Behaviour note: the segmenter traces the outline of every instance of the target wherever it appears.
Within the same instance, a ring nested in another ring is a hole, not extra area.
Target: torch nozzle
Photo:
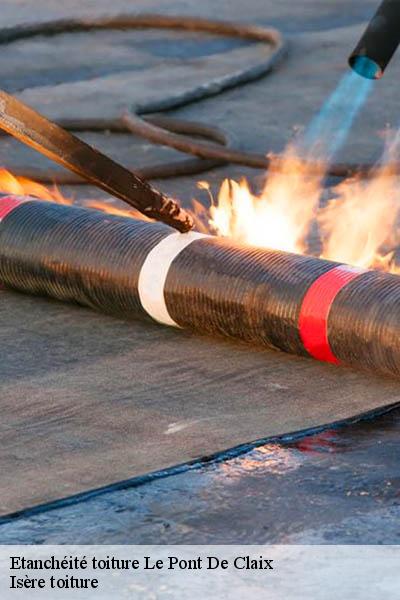
[[[349,58],[349,64],[351,68],[361,76],[368,79],[380,79],[394,54],[400,42],[400,2],[397,0],[383,0],[356,47]]]

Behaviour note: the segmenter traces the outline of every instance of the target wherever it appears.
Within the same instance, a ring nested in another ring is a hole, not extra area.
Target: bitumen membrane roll
[[[400,402],[400,380],[364,371],[342,368],[306,358],[311,355],[326,361],[348,363],[397,374],[396,301],[399,286],[397,277],[375,272],[363,272],[318,259],[242,246],[229,240],[194,233],[180,234],[164,225],[115,216],[87,209],[7,196],[0,200],[0,265],[1,417],[0,522],[60,505],[153,479],[211,458],[244,451],[247,445],[349,421],[395,406]]]
[[[400,375],[400,314],[398,309],[400,297],[400,277],[377,271],[368,271],[312,257],[240,245],[231,240],[196,233],[180,234],[161,224],[111,215],[89,209],[14,197],[5,197],[0,200],[0,280],[4,286],[24,292],[78,303],[105,312],[129,318],[150,318],[166,325],[197,330],[204,333],[223,335],[287,352],[338,364],[345,364],[396,376]]]

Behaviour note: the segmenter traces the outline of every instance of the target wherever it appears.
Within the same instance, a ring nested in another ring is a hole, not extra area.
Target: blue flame
[[[382,75],[382,70],[377,63],[376,63],[371,59],[365,56],[357,56],[352,60],[351,65],[352,69],[361,76],[370,79],[379,79]]]
[[[309,159],[330,162],[346,140],[356,116],[367,99],[374,83],[372,79],[365,78],[350,70],[342,78],[334,91],[324,104],[320,111],[311,122],[300,139],[295,145],[296,149]]]

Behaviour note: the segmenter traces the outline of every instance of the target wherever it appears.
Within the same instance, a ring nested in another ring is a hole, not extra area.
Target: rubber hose
[[[50,36],[70,32],[116,29],[123,30],[141,28],[154,28],[204,32],[209,34],[238,37],[265,43],[275,48],[268,59],[235,73],[195,88],[184,94],[164,99],[160,102],[143,105],[137,110],[144,114],[167,110],[220,93],[227,89],[258,78],[270,71],[284,54],[285,47],[279,32],[273,29],[222,22],[216,22],[205,19],[179,16],[147,15],[121,15],[110,17],[56,20],[38,24],[30,24],[7,28],[0,30],[0,45],[38,36]],[[214,159],[210,157],[205,160],[190,160],[152,165],[139,170],[135,167],[135,172],[145,178],[164,178],[199,173],[227,162],[227,159]],[[163,130],[201,136],[224,145],[230,145],[231,137],[220,129],[193,122],[185,122],[175,119],[154,116],[145,118],[150,124],[155,124]],[[71,121],[59,120],[60,125],[73,131],[112,131],[120,133],[130,131],[121,119],[109,120],[85,120],[78,119]],[[85,184],[80,177],[71,173],[61,173],[57,170],[19,169],[14,173],[45,183],[74,184]]]
[[[192,31],[235,37],[264,43],[273,48],[269,58],[235,73],[196,87],[188,92],[168,97],[159,102],[149,103],[136,108],[136,114],[126,112],[120,119],[99,121],[84,120],[60,121],[59,124],[75,131],[96,131],[105,130],[119,132],[129,131],[154,143],[171,147],[183,152],[197,156],[202,160],[179,161],[146,167],[136,172],[144,178],[163,178],[198,173],[225,163],[234,163],[258,169],[270,168],[270,160],[267,155],[240,151],[231,147],[229,136],[218,129],[196,123],[173,120],[165,117],[156,119],[142,118],[138,115],[171,110],[221,93],[226,90],[260,78],[271,72],[285,55],[287,48],[280,33],[274,29],[188,17],[151,15],[122,15],[111,17],[71,19],[50,21],[44,23],[6,28],[0,31],[0,45],[37,36],[50,36],[68,32],[114,29],[156,28]],[[74,174],[65,174],[57,171],[29,169],[16,173],[47,183],[84,184],[82,180]],[[367,177],[372,174],[372,165],[337,163],[329,166],[327,176],[345,177],[357,174]],[[178,133],[198,136],[201,129],[208,132],[201,136],[223,144],[223,148],[194,139],[188,139]],[[400,173],[400,164],[395,163],[384,173],[395,174]],[[216,136],[222,136],[227,141],[216,140]],[[320,173],[320,165],[315,165],[315,170]],[[174,123],[180,124],[177,130]]]
[[[141,168],[131,167],[136,174],[144,179],[163,178],[169,178],[173,172],[175,176],[197,174],[203,172],[220,165],[224,161],[209,158],[204,160],[189,159],[166,162]],[[221,129],[217,127],[211,127],[200,123],[172,118],[166,118],[162,116],[147,116],[145,121],[154,126],[162,128],[171,132],[194,135],[211,140],[217,144],[229,147],[233,142],[233,138]],[[12,173],[16,176],[25,177],[43,183],[50,183],[76,185],[88,185],[88,182],[72,172],[33,168],[14,168]],[[122,120],[95,119],[87,120],[64,120],[58,122],[61,126],[71,131],[84,131],[122,133],[130,132]],[[0,130],[0,135],[7,135],[4,131]]]
[[[126,318],[152,318],[162,323],[235,338],[303,356],[309,356],[336,364],[342,363],[396,376],[400,376],[400,277],[383,272],[367,271],[312,257],[241,245],[228,239],[194,233],[179,234],[164,225],[115,216],[88,209],[13,197],[0,199],[0,281],[8,287],[24,292],[74,302]]]

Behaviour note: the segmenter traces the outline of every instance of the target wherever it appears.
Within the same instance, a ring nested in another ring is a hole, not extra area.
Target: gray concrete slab
[[[2,26],[11,26],[22,22],[43,21],[56,18],[67,18],[72,15],[81,16],[89,15],[114,14],[121,12],[137,12],[210,16],[221,19],[257,21],[264,23],[268,21],[282,23],[292,31],[294,23],[300,29],[332,28],[338,23],[360,21],[369,17],[376,6],[375,0],[334,0],[327,2],[323,0],[303,0],[295,3],[291,0],[281,0],[279,4],[271,0],[251,0],[251,3],[244,3],[240,0],[219,0],[217,12],[214,0],[204,0],[200,3],[193,0],[133,0],[114,0],[111,7],[109,0],[71,0],[67,3],[61,3],[57,0],[37,0],[33,8],[30,0],[19,0],[17,7],[14,0],[2,0]]]
[[[399,487],[398,461],[400,442],[399,434],[400,409],[377,418],[321,432],[296,440],[275,441],[235,456],[225,454],[218,460],[164,476],[143,482],[134,482],[122,489],[113,488],[106,492],[69,505],[53,505],[52,510],[28,515],[4,524],[0,529],[2,543],[87,544],[147,544],[240,544],[398,544],[400,540],[398,523],[400,512],[398,493]]]
[[[2,515],[11,512],[214,453],[239,444],[290,431],[296,431],[342,419],[399,401],[399,383],[243,345],[168,330],[151,324],[126,323],[79,308],[2,292],[0,309],[2,356],[0,368],[3,420],[0,429],[4,468],[0,476]],[[135,1],[135,11],[195,14],[283,26],[292,35],[290,57],[280,70],[265,79],[179,111],[180,116],[217,124],[234,132],[244,148],[261,151],[282,149],[295,128],[306,124],[336,84],[345,69],[345,58],[376,1],[358,2],[314,0],[300,3],[252,0],[251,6],[238,1],[218,3],[218,16],[212,1],[201,2]],[[171,54],[160,65],[159,60],[168,38],[149,33],[135,35],[136,46],[127,48],[127,33],[101,37],[108,50],[89,41],[82,68],[71,37],[14,43],[6,52],[10,62],[0,63],[0,72],[13,90],[25,88],[20,95],[51,116],[116,116],[125,103],[139,104],[175,92],[178,84],[184,89],[215,72],[228,72],[238,64],[244,64],[260,49],[236,47],[201,56]],[[382,129],[397,118],[397,78],[390,74],[400,67],[397,59],[371,98],[340,158],[366,159],[380,152]],[[15,3],[10,0],[1,0],[4,25],[73,15],[110,13],[109,2],[70,2],[66,6],[51,0],[36,1],[34,12],[30,2]],[[124,137],[91,136],[98,145],[126,163],[146,164],[143,148],[149,146]],[[5,139],[0,140],[0,161],[9,166],[28,164],[49,164]],[[194,177],[159,183],[161,187],[188,202],[197,192]],[[262,173],[236,167],[226,167],[206,175],[216,188],[224,176],[262,178]],[[117,0],[111,11],[132,10],[132,2]],[[95,189],[71,190],[80,202],[86,195],[97,196]],[[25,67],[31,53],[38,67],[31,71]],[[152,149],[152,158],[163,159],[171,154]],[[27,86],[17,76],[20,68],[27,73]],[[178,48],[180,40],[172,35],[169,41]],[[150,49],[156,39],[157,53]],[[132,70],[127,68],[132,55]]]
[[[33,506],[204,457],[250,441],[306,429],[341,420],[384,406],[400,402],[400,386],[398,382],[231,342],[178,332],[149,323],[129,323],[97,314],[89,310],[3,291],[0,297],[0,339],[3,350],[0,368],[2,421],[0,427],[0,446],[2,454],[0,514],[4,515]]]

